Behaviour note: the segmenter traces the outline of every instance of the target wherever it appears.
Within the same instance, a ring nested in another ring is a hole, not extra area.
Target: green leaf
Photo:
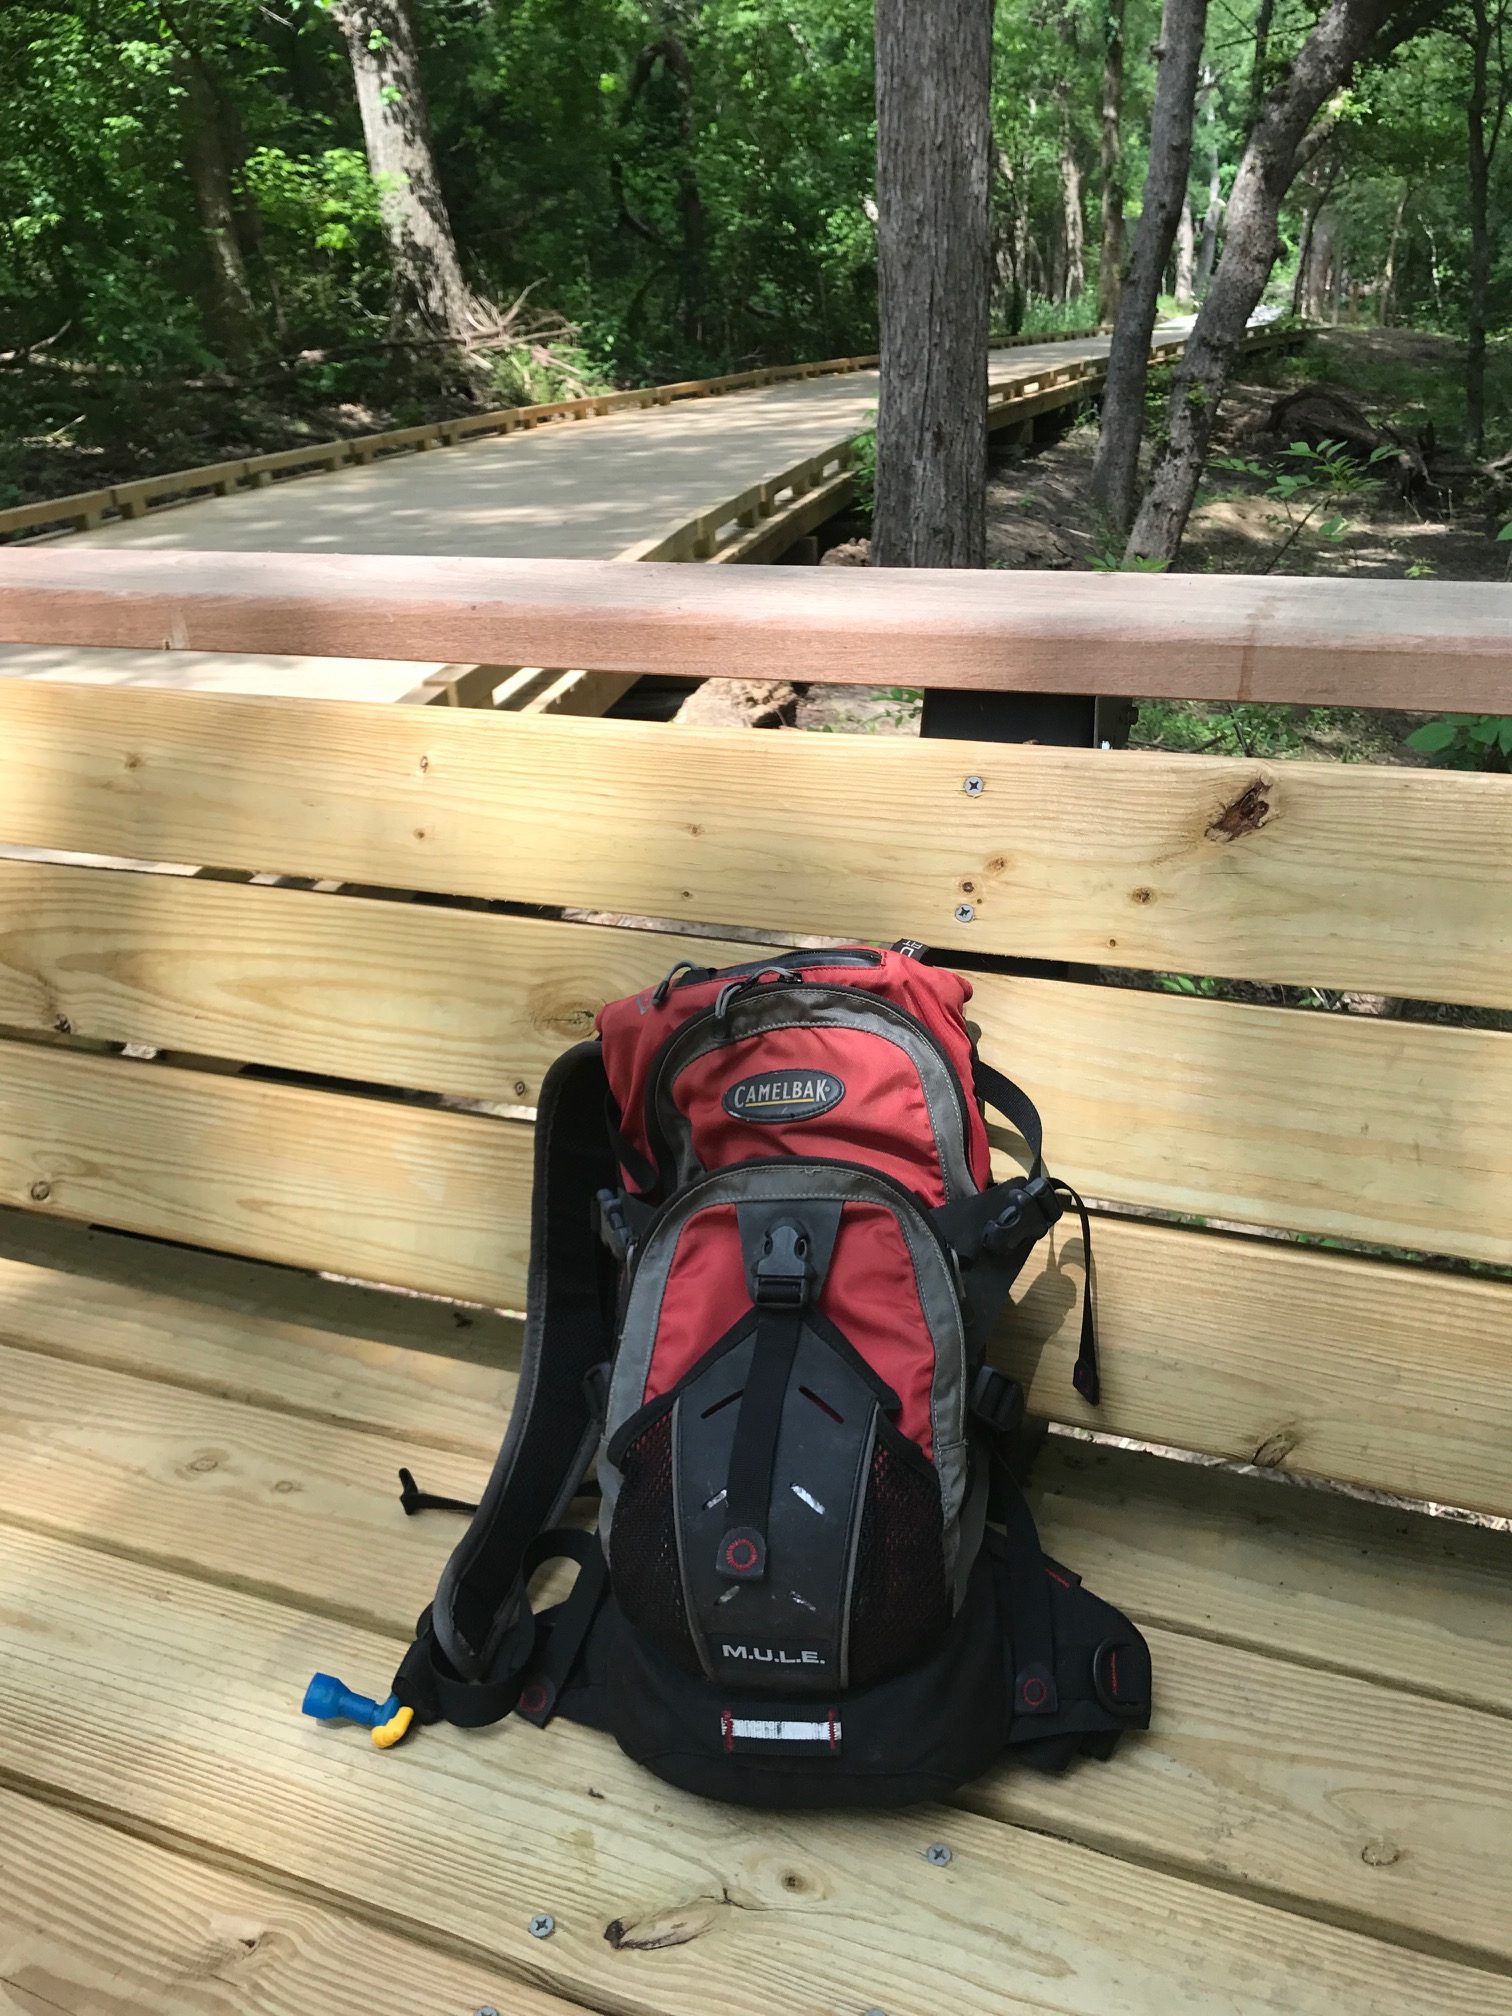
[[[1500,529],[1496,536],[1498,542],[1512,541],[1512,521],[1507,522]]]
[[[1478,746],[1487,747],[1498,740],[1501,725],[1498,719],[1491,717],[1483,717],[1472,725],[1468,731],[1470,740]]]
[[[1504,753],[1512,755],[1512,718],[1503,717],[1500,723],[1498,733],[1498,743]]]
[[[1324,522],[1319,528],[1322,537],[1333,542],[1341,540],[1346,534],[1349,528],[1346,520],[1341,517],[1333,517]]]
[[[1459,731],[1453,723],[1441,717],[1424,724],[1410,734],[1407,739],[1408,746],[1421,753],[1436,754],[1448,749],[1456,741]]]

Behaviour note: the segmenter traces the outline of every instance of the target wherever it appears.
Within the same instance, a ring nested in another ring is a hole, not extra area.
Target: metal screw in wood
[[[950,1864],[954,1856],[948,1845],[941,1843],[933,1843],[924,1850],[924,1857],[931,1865],[943,1867]]]
[[[963,782],[962,789],[966,796],[974,797],[982,795],[985,789],[985,783],[981,776],[972,774],[966,777]]]
[[[537,1913],[529,1920],[528,1929],[531,1935],[538,1939],[544,1939],[551,1936],[555,1929],[555,1921],[553,1916],[547,1913]]]
[[[955,921],[965,924],[974,920],[974,907],[970,904],[964,903],[957,906],[954,911]]]

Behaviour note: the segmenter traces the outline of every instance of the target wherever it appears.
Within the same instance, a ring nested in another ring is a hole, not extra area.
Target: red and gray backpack
[[[971,987],[908,945],[789,953],[721,971],[683,965],[647,991],[604,1008],[597,1039],[570,1050],[550,1071],[540,1099],[527,1318],[517,1404],[491,1480],[393,1684],[416,1720],[478,1725],[512,1712],[542,1726],[558,1713],[611,1732],[629,1756],[684,1789],[759,1806],[892,1805],[946,1793],[1008,1754],[1046,1770],[1110,1753],[1122,1731],[1149,1723],[1149,1652],[1134,1626],[1043,1552],[1014,1474],[1023,1394],[985,1355],[1031,1246],[1055,1224],[1071,1191],[1041,1171],[1039,1116],[1021,1091],[979,1060],[962,1013]],[[1029,1172],[994,1181],[983,1108],[992,1106],[1028,1145]],[[571,1594],[537,1615],[531,1580],[559,1555],[577,1565]],[[1098,1399],[1089,1265],[1075,1385]],[[596,1533],[566,1521],[595,1469],[601,1500]]]

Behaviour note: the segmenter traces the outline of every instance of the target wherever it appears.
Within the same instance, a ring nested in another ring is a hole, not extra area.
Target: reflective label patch
[[[737,1119],[755,1122],[792,1122],[816,1117],[834,1108],[845,1097],[846,1085],[834,1073],[788,1069],[752,1074],[727,1087],[721,1100],[725,1111]]]
[[[821,1719],[759,1718],[741,1716],[727,1710],[720,1715],[723,1748],[728,1752],[747,1750],[766,1750],[768,1754],[801,1752],[838,1754],[841,1748],[842,1726],[838,1712],[831,1710]]]

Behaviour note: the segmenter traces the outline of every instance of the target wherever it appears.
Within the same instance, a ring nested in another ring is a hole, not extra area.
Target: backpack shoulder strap
[[[476,1513],[441,1575],[437,1590],[395,1679],[394,1693],[422,1722],[445,1719],[475,1727],[510,1712],[536,1649],[536,1623],[526,1594],[530,1574],[553,1553],[577,1557],[572,1546],[551,1544],[596,1454],[602,1426],[612,1345],[613,1267],[596,1229],[595,1198],[618,1180],[604,1115],[608,1089],[598,1041],[589,1039],[566,1052],[548,1071],[538,1105],[527,1304],[517,1394],[506,1435]]]

